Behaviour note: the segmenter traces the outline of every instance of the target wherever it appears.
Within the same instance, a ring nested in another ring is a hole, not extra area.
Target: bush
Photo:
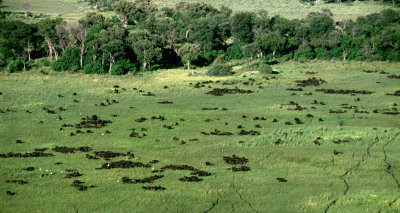
[[[243,56],[242,47],[246,44],[242,42],[240,43],[236,43],[231,46],[227,48],[227,50],[225,54],[225,58],[228,60],[238,60],[244,57]]]
[[[227,76],[235,74],[231,71],[232,69],[232,67],[228,65],[220,64],[215,64],[217,65],[213,65],[206,73],[206,75],[211,76]]]
[[[108,72],[104,69],[104,68],[103,64],[101,62],[97,61],[93,62],[92,62],[85,65],[83,69],[86,74],[104,74]]]
[[[48,58],[44,58],[42,61],[43,65],[46,66],[50,66],[51,64]]]
[[[294,54],[294,58],[299,59],[299,58],[302,59],[308,59],[310,60],[314,58],[314,54],[311,48],[309,47],[305,49],[297,49]]]
[[[259,73],[263,75],[270,74],[272,74],[273,70],[271,66],[266,64],[260,64],[258,68],[259,69]]]
[[[79,69],[80,65],[80,50],[76,47],[72,46],[72,47],[67,48],[64,53],[57,61],[53,62],[52,66],[53,70],[58,71],[66,71],[70,70],[72,71],[76,71]]]
[[[115,62],[112,66],[111,71],[112,76],[113,75],[123,75],[127,73],[131,70],[134,70],[135,68],[134,64],[132,64],[129,60],[125,59]]]
[[[9,69],[10,73],[19,72],[17,71],[22,71],[24,67],[23,62],[19,60],[16,60],[12,61],[9,65]]]

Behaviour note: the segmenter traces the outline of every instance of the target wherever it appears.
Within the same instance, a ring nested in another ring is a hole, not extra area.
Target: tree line
[[[343,3],[360,2],[375,2],[386,3],[390,3],[394,5],[400,3],[400,0],[366,0],[298,0],[301,2],[313,4],[318,5],[321,1],[327,3]]]
[[[251,60],[257,58],[286,60],[297,59],[383,60],[400,61],[400,12],[389,9],[352,20],[334,21],[329,10],[310,13],[306,18],[291,20],[278,16],[269,16],[267,11],[232,13],[232,10],[224,6],[218,8],[202,3],[179,2],[172,8],[158,8],[149,0],[121,1],[103,1],[112,2],[110,6],[116,15],[109,18],[98,12],[89,12],[76,23],[67,23],[60,18],[46,18],[31,24],[14,20],[0,19],[0,69],[13,71],[26,70],[33,66],[35,59],[39,59],[46,65],[51,65],[55,71],[77,71],[82,70],[86,73],[101,73],[124,74],[131,71],[147,70],[185,66],[189,69],[194,66],[207,66],[218,57],[227,60],[246,58]],[[93,2],[98,4],[103,0]]]

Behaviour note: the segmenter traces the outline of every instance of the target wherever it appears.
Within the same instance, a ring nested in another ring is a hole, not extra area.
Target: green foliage
[[[187,43],[178,49],[178,56],[179,56],[186,62],[187,62],[188,68],[189,70],[190,62],[193,60],[197,58],[200,54],[200,49],[199,45],[195,44]]]
[[[308,59],[310,60],[314,58],[315,56],[313,52],[311,47],[309,47],[305,49],[297,49],[294,53],[294,58],[299,59]]]
[[[22,71],[24,67],[24,65],[22,61],[17,59],[18,60],[14,60],[9,63],[9,72],[12,73]]]
[[[83,68],[84,72],[87,74],[104,74],[108,72],[104,69],[104,68],[103,64],[101,62],[97,61],[94,62],[86,63]]]
[[[231,24],[232,36],[239,40],[240,42],[251,43],[252,43],[254,38],[252,30],[253,28],[253,19],[254,15],[253,13],[245,12],[240,12],[242,13],[237,13],[233,16],[231,20]]]
[[[251,60],[256,57],[261,53],[261,50],[258,44],[256,43],[252,43],[247,45],[246,45],[242,47],[242,50],[243,54],[246,58],[250,58]]]
[[[56,71],[76,71],[79,69],[80,63],[80,51],[77,47],[73,46],[66,49],[64,54],[56,61],[54,61],[52,65],[52,69]]]
[[[114,63],[111,70],[111,74],[114,75],[122,75],[126,74],[130,71],[134,71],[135,65],[130,62],[130,61],[126,59],[122,59]]]
[[[242,47],[246,44],[242,42],[238,42],[240,43],[235,43],[229,47],[227,49],[225,53],[225,58],[229,60],[237,60],[243,58],[243,56]]]
[[[146,30],[137,30],[135,31],[130,33],[129,38],[130,43],[136,55],[138,60],[143,64],[143,68],[146,69],[146,66],[159,61],[161,59],[162,55],[161,45],[159,40],[160,40],[158,36],[152,34]]]
[[[235,74],[232,71],[232,67],[228,65],[222,64],[214,64],[216,65],[212,65],[208,71],[207,70],[206,75],[211,76],[227,76]]]

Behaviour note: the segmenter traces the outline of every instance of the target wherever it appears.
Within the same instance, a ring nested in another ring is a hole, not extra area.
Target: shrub
[[[227,76],[235,74],[231,71],[232,69],[232,67],[228,65],[220,64],[215,64],[217,65],[213,65],[207,72],[206,75],[211,76]]]
[[[125,59],[115,62],[112,66],[111,73],[113,75],[123,75],[127,73],[131,70],[134,70],[135,68],[134,64],[132,64],[129,60]]]
[[[23,62],[19,60],[16,60],[12,61],[9,65],[9,69],[10,73],[19,72],[17,71],[22,71],[24,67]]]
[[[243,56],[242,47],[246,44],[242,42],[240,43],[236,43],[231,46],[227,48],[227,50],[225,54],[225,58],[229,60],[237,60],[243,58]]]
[[[270,74],[271,74],[273,70],[271,66],[266,64],[260,64],[258,68],[259,69],[259,73],[263,75]]]
[[[101,62],[97,61],[93,62],[92,62],[85,65],[83,69],[86,74],[104,74],[108,72],[104,69],[104,68],[103,64]]]
[[[72,46],[72,47],[67,48],[64,53],[57,61],[53,62],[52,66],[53,70],[58,71],[66,71],[70,70],[72,71],[76,71],[79,69],[80,65],[80,50],[76,47]]]

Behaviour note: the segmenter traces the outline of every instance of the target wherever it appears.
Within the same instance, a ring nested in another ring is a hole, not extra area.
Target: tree
[[[71,25],[71,34],[76,41],[76,45],[77,45],[80,51],[80,68],[83,68],[83,57],[86,52],[86,46],[85,46],[87,39],[87,27],[82,24],[77,24],[79,25]]]
[[[201,54],[199,45],[190,43],[187,43],[178,49],[178,56],[180,56],[186,62],[188,69],[189,71],[190,69],[190,65],[191,61],[198,57]],[[193,69],[192,71],[191,69],[191,74],[194,75]]]
[[[284,36],[281,35],[276,31],[269,33],[258,38],[256,42],[257,42],[260,47],[261,47],[263,51],[268,52],[272,52],[274,59],[277,52],[285,50],[288,39]]]
[[[25,3],[23,3],[22,6],[24,10],[25,14],[25,17],[28,18],[29,18],[29,11],[31,7],[31,5],[27,2]]]
[[[109,65],[109,72],[111,71],[113,63],[120,57],[124,55],[125,51],[124,45],[124,41],[126,36],[126,32],[124,28],[122,28],[117,25],[112,25],[114,26],[110,27],[106,30],[101,30],[99,38],[99,40],[101,44],[101,48],[104,54],[104,55],[108,55]]]
[[[247,45],[246,45],[242,47],[242,51],[244,56],[251,59],[249,60],[253,60],[252,59],[260,54],[261,50],[258,44],[256,43],[252,43]]]
[[[128,27],[128,23],[129,17],[133,15],[135,13],[136,7],[134,3],[132,2],[128,2],[124,0],[121,0],[114,2],[111,6],[114,11],[120,16],[123,22],[123,27],[126,29]]]
[[[48,52],[50,60],[52,63],[53,51],[57,60],[58,56],[54,46],[57,42],[57,37],[55,28],[57,25],[62,23],[62,19],[61,18],[51,19],[47,18],[42,20],[37,23],[38,27],[38,34],[44,37],[48,48]]]
[[[150,34],[148,31],[144,30],[139,30],[132,32],[129,36],[129,40],[132,47],[138,59],[143,65],[143,69],[146,69],[147,65],[149,65],[161,59],[162,56],[161,51],[160,44],[158,36]]]
[[[63,54],[64,53],[66,48],[70,47],[74,42],[74,40],[71,34],[71,27],[67,27],[64,22],[63,24],[57,25],[55,27],[57,38],[59,42],[59,46],[62,50]]]
[[[239,12],[241,13],[236,13],[232,18],[231,22],[231,26],[232,36],[239,40],[240,42],[251,43],[253,42],[253,38],[254,36],[252,31],[253,27],[253,20],[254,14],[249,12]]]

